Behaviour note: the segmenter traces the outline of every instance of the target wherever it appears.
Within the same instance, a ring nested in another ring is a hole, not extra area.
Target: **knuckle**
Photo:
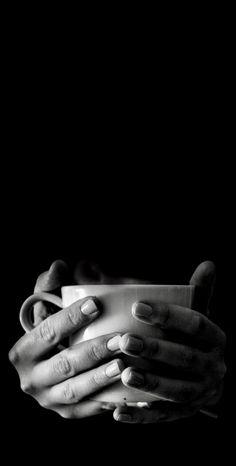
[[[70,362],[67,356],[65,354],[60,356],[53,362],[53,364],[52,368],[53,374],[60,375],[67,375],[72,373],[72,367]]]
[[[20,353],[19,349],[17,345],[16,345],[12,347],[8,354],[9,361],[14,365],[12,366],[17,366],[19,363],[21,359]]]
[[[226,365],[224,361],[223,361],[217,365],[217,370],[216,372],[217,380],[220,381],[225,377],[227,370],[227,369]]]
[[[104,359],[105,355],[105,344],[103,343],[92,343],[89,349],[89,355],[92,360],[92,361],[99,362]]]
[[[220,355],[218,351],[214,351],[209,358],[207,367],[208,371],[207,372],[212,376],[210,377],[214,379],[218,382],[220,382],[224,377],[226,373],[227,369],[224,359],[221,354]]]
[[[65,402],[68,403],[77,402],[78,400],[78,395],[75,394],[75,392],[74,387],[73,387],[71,382],[67,382],[63,390],[63,397]]]
[[[54,328],[52,324],[52,320],[50,318],[46,318],[36,329],[36,338],[40,338],[39,339],[49,343],[53,343],[55,341],[56,337],[55,329]]]
[[[66,419],[71,419],[75,418],[74,412],[71,410],[64,410],[57,413],[63,418]]]
[[[95,371],[92,377],[92,384],[98,387],[100,387],[104,385],[105,378],[104,371],[98,370],[96,371]]]
[[[24,393],[32,395],[35,391],[35,388],[32,382],[29,378],[26,377],[21,380],[21,384],[20,385],[21,389]]]
[[[74,305],[73,305],[68,308],[67,317],[69,324],[73,326],[77,326],[82,320],[82,314],[78,308]]]

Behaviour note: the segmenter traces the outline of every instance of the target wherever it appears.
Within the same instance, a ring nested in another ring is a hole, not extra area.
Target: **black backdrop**
[[[156,27],[150,27],[150,14],[146,21],[129,21],[130,40],[124,39],[124,48],[120,47],[121,28],[114,32],[118,43],[116,50],[104,26],[104,41],[99,41],[103,28],[95,17],[100,29],[94,40],[91,12],[81,39],[76,38],[78,26],[71,28],[67,45],[64,30],[65,22],[57,21],[44,12],[38,29],[35,22],[40,13],[23,12],[24,20],[11,8],[3,47],[7,58],[3,73],[5,77],[3,92],[7,102],[2,127],[5,149],[1,162],[1,228],[2,304],[1,335],[3,368],[1,382],[3,394],[1,398],[2,442],[6,447],[8,462],[13,458],[33,465],[37,461],[58,463],[64,453],[65,462],[139,462],[178,460],[182,462],[227,460],[231,451],[231,426],[234,422],[233,405],[234,273],[235,171],[231,162],[233,126],[232,111],[232,42],[228,11],[225,19],[222,9],[209,12],[196,9],[180,22],[168,12],[164,29],[157,38]],[[100,260],[109,271],[150,276],[158,282],[186,283],[194,269],[202,260],[209,259],[216,261],[218,273],[213,317],[224,329],[228,335],[226,388],[219,420],[215,421],[200,415],[196,418],[158,426],[137,426],[119,425],[107,417],[77,421],[66,421],[38,406],[34,400],[20,391],[18,376],[7,360],[8,350],[22,334],[18,319],[20,304],[32,291],[37,275],[47,268],[54,259],[61,258],[73,263],[80,256]],[[146,44],[142,27],[148,24]],[[194,19],[199,11],[199,21],[194,29]],[[139,25],[134,35],[130,23]],[[107,22],[113,29],[113,19],[111,14]],[[55,35],[53,26],[58,24],[60,29]],[[45,16],[49,23],[46,28]]]

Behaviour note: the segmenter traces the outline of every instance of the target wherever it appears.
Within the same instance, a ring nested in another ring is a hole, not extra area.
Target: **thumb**
[[[52,291],[59,287],[63,285],[65,281],[68,274],[68,268],[66,263],[62,260],[55,260],[51,265],[48,271],[44,272],[40,274],[37,280],[34,290],[34,292],[45,291]]]
[[[193,306],[194,309],[209,314],[208,307],[213,293],[216,276],[216,268],[215,264],[211,261],[205,261],[198,265],[192,276],[190,280],[190,285],[195,285],[195,294]]]

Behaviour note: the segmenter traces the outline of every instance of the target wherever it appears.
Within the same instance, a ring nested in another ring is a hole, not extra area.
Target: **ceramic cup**
[[[25,331],[29,332],[33,327],[31,316],[32,305],[39,301],[45,301],[55,304],[61,308],[67,307],[78,300],[90,296],[96,296],[102,304],[102,312],[100,316],[88,326],[81,329],[70,337],[69,344],[72,345],[106,334],[114,332],[129,333],[141,336],[147,336],[164,338],[163,332],[156,327],[142,323],[132,316],[132,308],[133,304],[140,301],[151,305],[159,301],[192,308],[195,286],[169,285],[129,284],[122,284],[118,285],[87,285],[65,286],[61,288],[61,292],[62,298],[49,293],[42,292],[36,293],[28,298],[23,304],[20,311],[20,321]],[[97,393],[90,399],[103,402],[122,403],[141,403],[157,401],[157,397],[155,397],[142,391],[125,387],[121,381],[119,381]],[[120,355],[124,361],[126,366],[135,366],[142,369],[151,371],[153,366],[150,362],[141,358]]]

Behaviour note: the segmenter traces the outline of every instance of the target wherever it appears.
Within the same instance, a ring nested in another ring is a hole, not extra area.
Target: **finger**
[[[191,416],[195,414],[196,410],[191,408],[180,406],[174,403],[170,402],[158,401],[160,402],[154,403],[155,407],[147,408],[141,408],[131,407],[125,406],[116,408],[113,414],[114,419],[117,421],[127,423],[152,423],[172,421],[183,418]]]
[[[190,347],[185,345],[169,341],[151,337],[145,337],[141,338],[127,333],[122,336],[119,341],[120,348],[122,352],[130,356],[144,357],[153,361],[162,363],[173,369],[183,371],[189,373],[191,377],[193,374],[197,376],[204,374],[213,367],[213,355],[203,352],[199,349]]]
[[[36,292],[43,291],[52,291],[59,287],[63,284],[67,277],[68,273],[68,267],[66,263],[64,261],[60,260],[55,260],[51,265],[48,271],[42,273],[37,279],[34,291]]]
[[[124,385],[130,388],[134,388],[148,393],[158,398],[179,403],[188,403],[199,397],[206,388],[203,384],[197,381],[178,380],[178,379],[169,378],[146,372],[146,374],[132,367],[128,367],[123,371],[121,379]]]
[[[68,307],[52,315],[42,322],[30,332],[24,335],[11,350],[9,357],[14,366],[18,366],[33,362],[40,359],[44,355],[56,347],[62,340],[81,328],[93,321],[100,314],[96,298],[91,297],[87,297],[77,301]]]
[[[202,287],[207,288],[209,289],[209,293],[211,292],[214,285],[216,274],[216,269],[215,264],[211,261],[205,261],[198,265],[198,266],[194,272],[190,280],[190,285],[198,286]]]
[[[119,343],[120,335],[114,333],[112,334],[106,335],[89,340],[65,349],[48,360],[44,360],[35,365],[30,374],[31,379],[29,383],[32,388],[37,386],[37,389],[57,384],[80,373],[88,370],[99,365],[106,360],[113,357],[116,354],[120,352]]]
[[[47,291],[52,291],[58,288],[64,284],[66,279],[68,275],[68,269],[67,264],[61,260],[57,260],[53,262],[48,271],[44,272],[38,277],[34,290],[34,292]],[[50,315],[50,305],[46,305],[44,302],[39,302],[34,305],[34,309],[33,313],[34,317],[34,325],[36,326]]]
[[[111,362],[69,379],[50,388],[47,392],[47,400],[46,404],[49,406],[55,404],[74,404],[79,402],[84,398],[103,388],[112,384],[120,379],[121,373],[124,369],[124,364],[121,360],[117,359]]]
[[[133,317],[134,317],[148,324],[157,326],[163,330],[168,331],[173,331],[191,338],[195,343],[207,345],[209,347],[224,347],[226,340],[224,332],[215,324],[204,315],[194,310],[177,305],[160,302],[156,302],[154,306],[153,306],[139,302],[133,304],[132,311]]]
[[[51,314],[50,307],[50,306],[48,303],[47,305],[43,302],[39,302],[35,304],[33,308],[33,315],[34,325],[35,327],[41,323],[44,320]]]
[[[197,267],[190,280],[190,285],[195,285],[195,291],[193,303],[193,307],[195,310],[204,311],[204,313],[210,313],[208,311],[211,298],[213,294],[216,276],[216,268],[214,263],[210,261],[203,262]]]
[[[80,419],[97,415],[102,414],[107,411],[107,406],[106,409],[103,407],[102,403],[94,401],[83,401],[79,403],[72,405],[64,405],[62,408],[62,405],[57,405],[54,410],[64,418],[69,419]]]

